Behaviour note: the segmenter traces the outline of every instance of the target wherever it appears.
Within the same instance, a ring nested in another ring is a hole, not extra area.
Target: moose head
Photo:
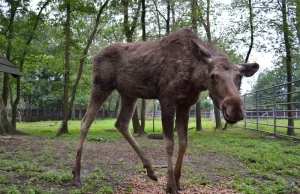
[[[228,57],[222,54],[216,56],[210,53],[205,47],[200,44],[195,40],[191,39],[192,44],[197,54],[199,59],[201,59],[204,64],[208,65],[208,69],[207,88],[209,92],[209,95],[213,101],[214,105],[222,111],[224,118],[228,123],[232,124],[244,119],[245,113],[243,100],[240,97],[239,92],[241,81],[243,76],[248,77],[252,77],[258,70],[260,66],[256,63],[234,64],[230,61]]]

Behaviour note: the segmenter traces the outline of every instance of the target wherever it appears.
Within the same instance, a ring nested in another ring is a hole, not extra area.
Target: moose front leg
[[[176,112],[176,125],[178,136],[179,147],[178,156],[174,172],[175,180],[178,190],[182,190],[180,183],[181,169],[184,155],[187,148],[188,142],[188,138],[187,134],[188,128],[188,122],[189,118],[190,106],[178,106]]]
[[[166,192],[169,193],[174,194],[178,194],[178,190],[176,184],[174,176],[174,173],[172,159],[174,151],[174,122],[175,110],[175,106],[171,106],[167,103],[165,104],[161,102],[162,114],[162,121],[164,136],[165,145],[165,149],[167,156],[168,173],[167,184]]]

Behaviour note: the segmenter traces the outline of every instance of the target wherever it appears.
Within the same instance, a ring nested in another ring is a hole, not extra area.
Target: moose
[[[149,178],[157,182],[157,179],[152,164],[141,148],[130,133],[129,126],[136,104],[137,98],[148,99],[158,99],[161,105],[161,111],[162,123],[165,146],[165,150],[167,157],[167,193],[176,194],[181,190],[180,181],[182,164],[184,156],[188,143],[188,126],[189,114],[191,106],[196,103],[199,99],[201,92],[208,90],[214,105],[222,111],[224,118],[227,122],[232,124],[243,119],[245,115],[244,104],[240,97],[239,92],[242,76],[249,77],[253,75],[258,71],[259,67],[258,63],[237,64],[233,64],[227,56],[212,45],[203,41],[189,28],[173,33],[158,41],[146,42],[120,43],[114,43],[105,48],[94,57],[93,66],[92,89],[89,104],[85,115],[81,123],[81,128],[80,139],[75,164],[73,168],[73,184],[77,186],[81,186],[80,172],[81,166],[81,158],[84,142],[90,127],[99,109],[104,102],[113,90],[117,90],[121,97],[121,109],[118,117],[115,126],[126,139],[138,155],[141,160]],[[174,127],[175,113],[176,117],[175,123],[177,128],[179,147],[177,159],[174,169],[172,158],[174,150]]]

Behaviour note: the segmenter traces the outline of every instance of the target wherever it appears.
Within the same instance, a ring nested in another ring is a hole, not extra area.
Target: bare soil
[[[146,175],[141,162],[137,155],[123,137],[121,138],[105,140],[101,139],[90,141],[86,141],[82,158],[82,168],[81,172],[83,186],[87,187],[86,193],[96,193],[103,185],[112,187],[115,193],[165,193],[166,177],[166,157],[164,151],[164,144],[163,140],[152,140],[144,138],[136,138],[136,139],[155,166],[158,178],[157,182],[150,180]],[[14,137],[8,136],[0,137],[0,160],[12,160],[18,162],[35,162],[39,165],[38,170],[26,169],[10,171],[4,166],[0,165],[0,172],[6,179],[13,174],[13,181],[5,181],[2,185],[9,187],[17,184],[17,188],[32,187],[38,187],[47,192],[53,189],[57,193],[68,193],[76,188],[68,181],[63,181],[59,183],[34,177],[40,177],[39,174],[53,170],[57,172],[64,172],[71,173],[74,161],[78,143],[76,142],[59,139],[51,139],[34,136],[18,136]],[[192,193],[239,193],[231,187],[235,173],[247,174],[243,171],[242,164],[238,160],[225,154],[204,152],[199,154],[193,153],[193,145],[189,145],[188,151],[184,160],[181,183],[185,189],[179,193],[185,194]],[[96,169],[101,169],[101,177],[91,177]],[[88,186],[93,184],[99,185],[88,189]],[[177,153],[174,153],[174,164]]]

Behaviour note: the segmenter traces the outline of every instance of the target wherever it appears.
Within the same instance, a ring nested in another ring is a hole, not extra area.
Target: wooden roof
[[[23,75],[15,66],[16,65],[14,65],[5,58],[2,56],[0,56],[0,71],[3,72],[11,74],[15,77]]]

